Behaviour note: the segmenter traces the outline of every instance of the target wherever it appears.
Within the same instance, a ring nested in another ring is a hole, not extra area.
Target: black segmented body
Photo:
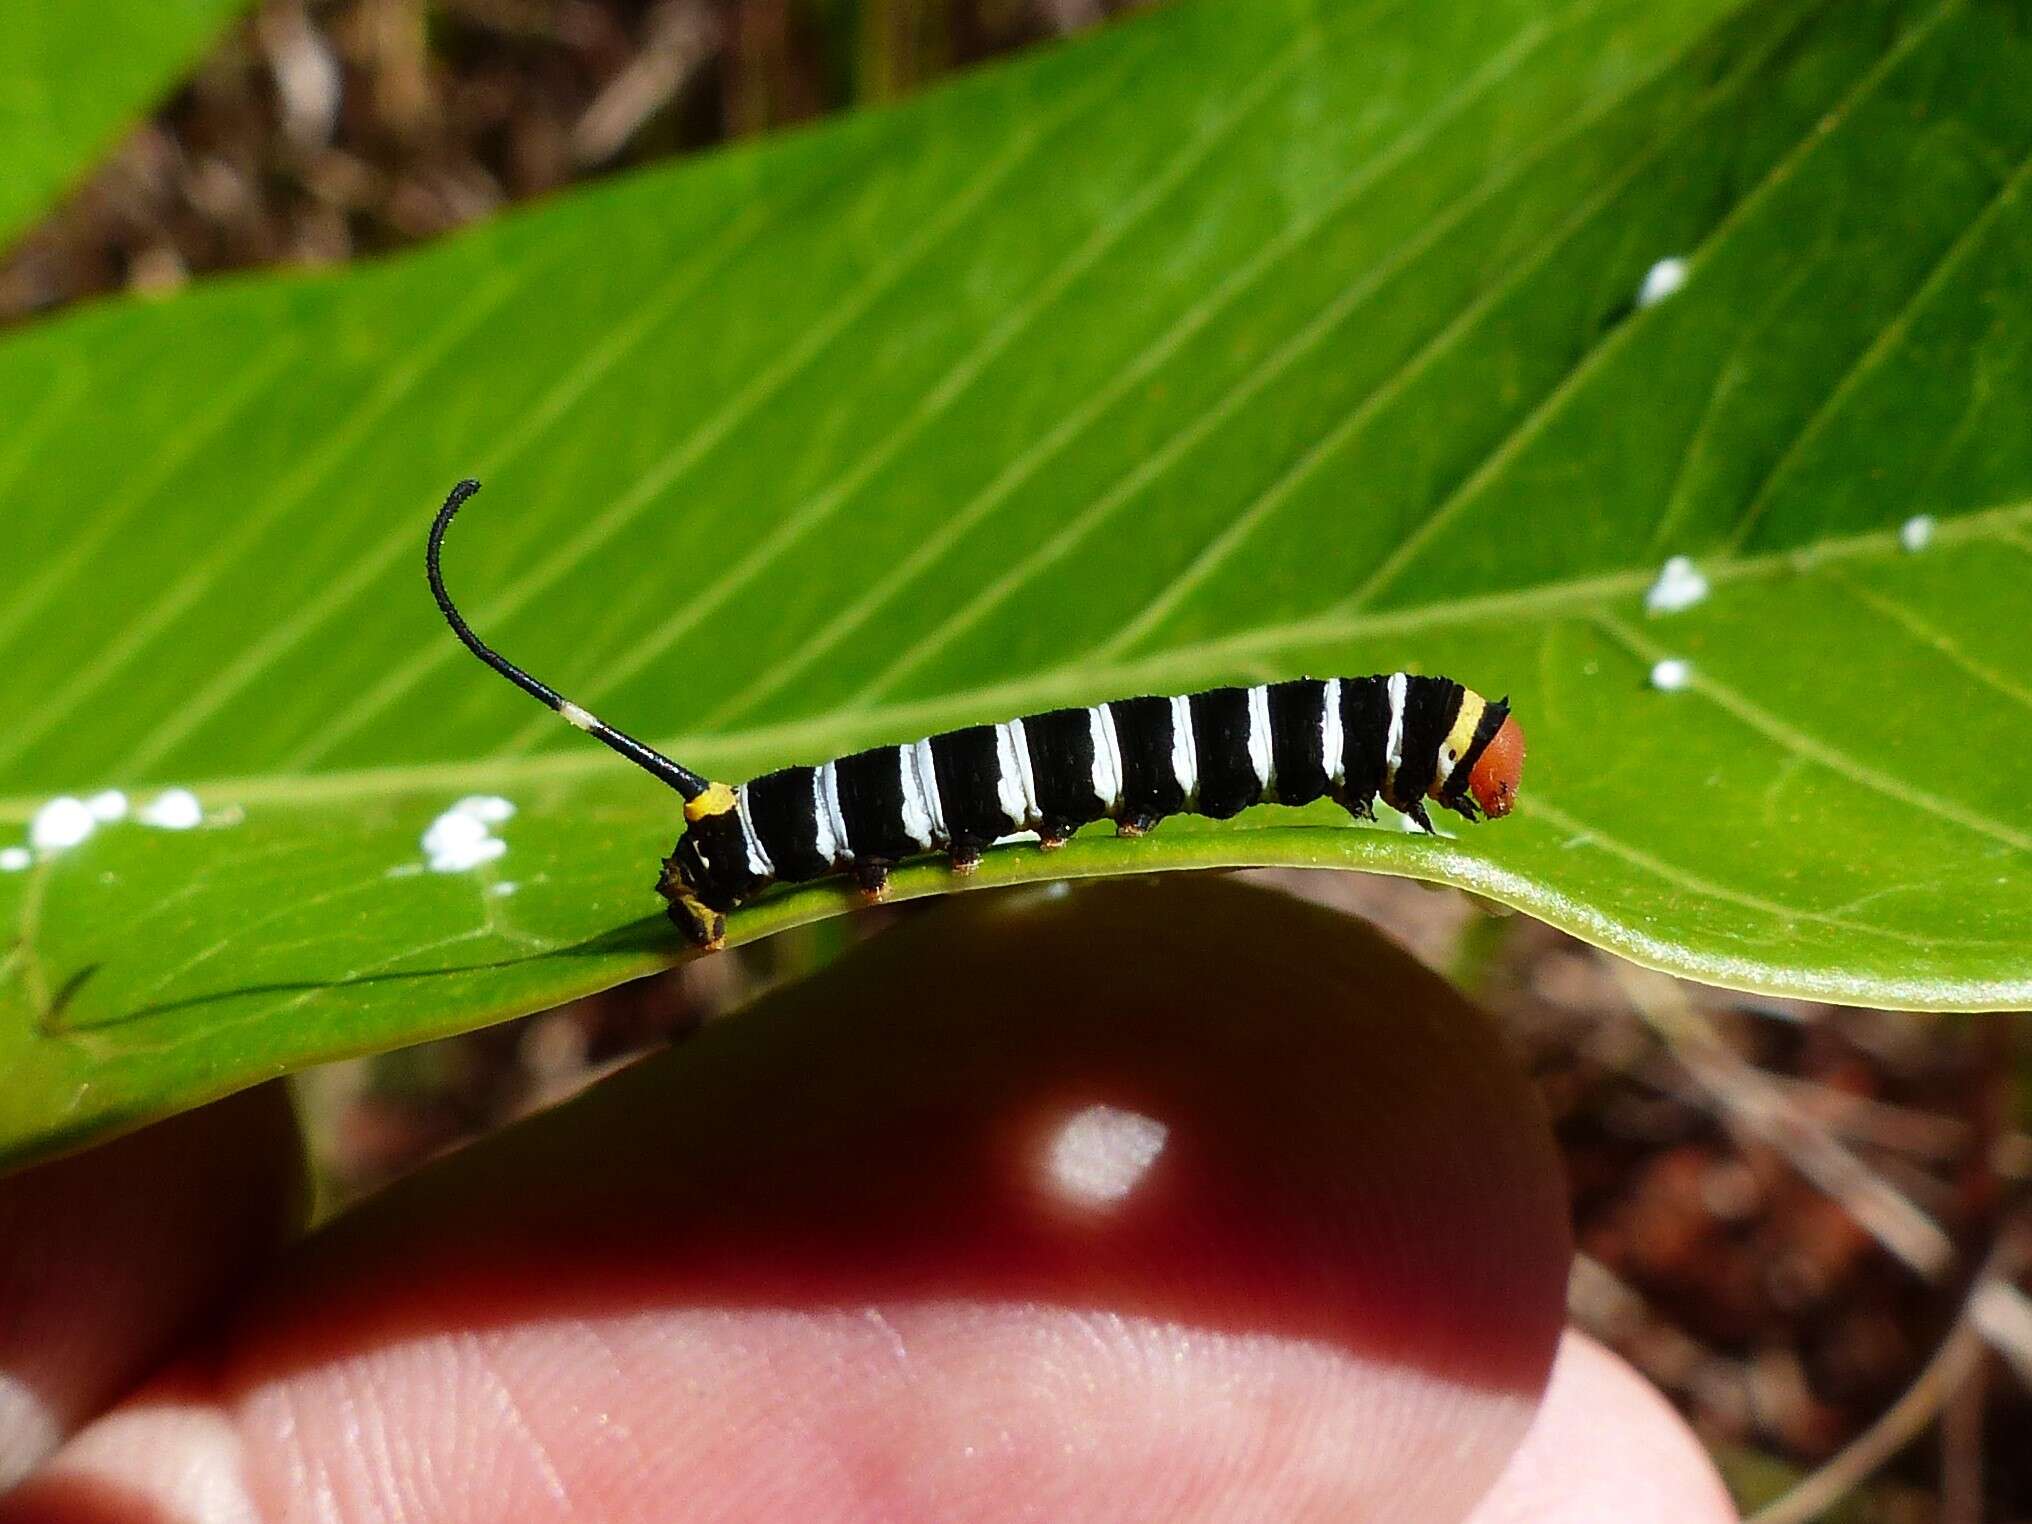
[[[1136,834],[1181,811],[1225,819],[1264,801],[1303,806],[1325,796],[1366,818],[1379,797],[1430,832],[1427,798],[1470,818],[1507,813],[1521,775],[1523,743],[1504,701],[1491,703],[1447,678],[1394,674],[1211,689],[1184,697],[1136,697],[947,732],[915,743],[867,749],[818,766],[778,769],[733,790],[607,724],[501,655],[470,629],[444,585],[440,556],[449,525],[480,484],[469,479],[456,484],[435,517],[426,542],[425,567],[433,597],[456,637],[486,665],[570,723],[672,788],[684,799],[687,825],[658,883],[675,922],[701,946],[722,944],[726,912],[776,881],[802,882],[845,871],[878,893],[896,862],[942,850],[965,872],[991,844],[1025,832],[1056,846],[1088,822],[1112,817],[1123,834]]]
[[[962,871],[1000,840],[1029,831],[1053,846],[1092,821],[1113,817],[1124,832],[1146,831],[1168,815],[1191,812],[1223,820],[1264,801],[1301,806],[1326,796],[1368,819],[1379,797],[1430,831],[1426,797],[1474,818],[1468,775],[1509,711],[1506,704],[1484,702],[1448,678],[1398,674],[1213,689],[1180,698],[1138,697],[950,731],[915,743],[872,748],[817,766],[790,767],[762,775],[733,791],[733,807],[693,816],[666,867],[664,893],[724,913],[776,881],[801,882],[844,871],[879,889],[891,866],[910,857],[945,851]]]

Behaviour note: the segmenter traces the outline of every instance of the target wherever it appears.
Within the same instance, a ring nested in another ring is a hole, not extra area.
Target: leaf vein
[[[1626,842],[1552,804],[1537,787],[1519,800],[1518,813],[1542,818],[1567,833],[1577,843],[1598,847],[1674,888],[1772,917],[1781,936],[1789,932],[1795,922],[1808,922],[1915,946],[1933,948],[1948,945],[1988,945],[1987,939],[1946,939],[1930,934],[1908,932],[1892,926],[1857,920],[1833,910],[1816,910],[1783,903],[1720,884]]]
[[[1063,416],[871,586],[867,592],[765,676],[704,717],[702,725],[709,729],[749,713],[895,600],[906,587],[958,543],[1004,507],[1015,490],[1146,379],[1284,258],[1300,250],[1388,169],[1406,161],[1431,138],[1435,129],[1512,72],[1556,27],[1525,28],[1482,69],[1468,76],[1429,116],[1341,181],[1319,206],[1263,245],[1100,387]],[[1393,250],[1371,277],[1350,287],[1307,322],[1297,338],[1279,349],[1286,361],[1319,340],[1354,304],[1354,298],[1374,289],[1385,270],[1395,271],[1486,198],[1496,185],[1511,183],[1525,166],[1521,162],[1496,182],[1484,182],[1475,196],[1459,201]],[[1589,3],[1569,8],[1564,24],[1598,7]]]
[[[1181,682],[1220,672],[1225,664],[1313,645],[1344,645],[1376,634],[1403,634],[1465,626],[1510,624],[1521,618],[1589,613],[1603,601],[1639,598],[1656,573],[1649,569],[1612,571],[1393,610],[1336,611],[1179,646],[1147,659],[1104,670],[1075,662],[1042,669],[1019,678],[953,690],[924,699],[721,733],[677,732],[655,740],[660,750],[723,757],[755,753],[785,757],[792,748],[834,744],[845,734],[898,739],[910,725],[946,725],[1083,695],[1114,697],[1131,691],[1111,684]],[[559,782],[612,768],[607,752],[584,748],[519,758],[483,757],[323,773],[217,777],[189,785],[208,799],[304,806],[324,801],[450,790],[463,792],[484,784]],[[1898,530],[1893,527],[1820,542],[1814,547],[1720,561],[1707,571],[1714,587],[1765,578],[1792,578],[1832,562],[1901,558]],[[2020,524],[2032,524],[2032,499],[2021,499],[1942,519],[1934,537],[1937,546],[2002,542]],[[40,795],[0,797],[0,822],[25,823],[47,799]]]
[[[1845,750],[1809,734],[1756,703],[1725,682],[1704,671],[1694,671],[1691,689],[1786,751],[1797,753],[1858,785],[2023,852],[2032,851],[2032,835],[1864,763]],[[1668,653],[1625,623],[1605,614],[1596,614],[1595,623],[1648,664],[1664,659]]]
[[[664,454],[573,539],[482,607],[478,619],[487,626],[503,623],[632,523],[774,396],[801,375],[866,314],[923,257],[956,232],[989,201],[992,193],[1055,131],[1106,92],[1093,88],[1074,94],[1042,120],[1027,124],[945,209],[888,252],[848,295],[775,362],[765,367],[727,403]],[[393,669],[331,722],[305,750],[310,760],[320,759],[451,657],[456,648],[435,642]]]
[[[1903,600],[1878,591],[1837,572],[1830,572],[1832,577],[1845,593],[1872,610],[1889,618],[1907,632],[1916,642],[1940,655],[1975,679],[2023,707],[2032,710],[2032,689],[1964,651],[1951,634],[1925,618]]]
[[[1819,437],[1869,375],[1904,341],[1917,313],[1955,274],[2003,209],[2015,199],[2032,170],[2032,156],[2028,156],[2000,183],[1985,204],[1933,262],[1898,312],[1876,334],[1843,372],[1820,405],[1807,418],[1766,473],[1725,541],[1732,548],[1741,546],[1761,520],[1776,489],[1815,438]]]
[[[1346,602],[1353,607],[1366,606],[1400,574],[1433,538],[1462,512],[1537,438],[1585,382],[1645,328],[1645,314],[1639,314],[1593,346],[1529,415],[1505,435],[1470,475],[1419,524]],[[1898,64],[1958,8],[1961,0],[1945,0],[1926,19],[1897,40],[1848,92],[1780,157],[1687,257],[1689,284],[1697,279],[1701,264],[1768,197],[1791,178],[1799,165],[1889,77]]]
[[[1364,278],[1352,283],[1255,369],[1111,485],[1108,490],[1065,521],[1054,533],[848,697],[848,704],[864,704],[894,689],[897,683],[982,620],[1047,567],[1060,560],[1315,345],[1388,278],[1439,237],[1573,137],[1571,131],[1545,143],[1510,173],[1482,183],[1468,197],[1427,222]],[[1587,120],[1599,121],[1668,70],[1662,69],[1633,83]]]
[[[1134,227],[1155,211],[1270,93],[1280,78],[1318,45],[1309,34],[1285,50],[1245,88],[1213,128],[1175,154],[1170,163],[1121,208],[1113,213],[1019,306],[999,321],[922,397],[911,415],[846,471],[799,505],[740,559],[597,678],[585,691],[596,701],[649,664],[734,593],[776,562],[814,527],[833,515],[928,424],[975,384],[991,362],[1028,329]],[[538,717],[513,736],[507,750],[522,750],[555,727]]]
[[[0,741],[0,766],[10,762],[150,646],[161,631],[200,600],[243,552],[301,501],[350,448],[354,439],[405,397],[428,370],[528,277],[528,267],[520,267],[481,283],[411,355],[410,360],[365,393],[325,447],[237,524],[202,562],[184,569],[168,592],[149,609],[123,626],[121,635],[60,690]],[[120,767],[131,772],[134,757],[151,749],[146,738]]]

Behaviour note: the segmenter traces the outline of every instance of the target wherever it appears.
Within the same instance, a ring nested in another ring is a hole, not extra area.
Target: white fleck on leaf
[[[1656,615],[1680,612],[1703,601],[1709,593],[1709,582],[1688,556],[1680,555],[1669,558],[1645,596],[1645,606],[1648,613]]]
[[[97,822],[110,823],[123,819],[128,814],[129,802],[125,793],[116,789],[105,789],[90,796],[83,802]]]
[[[1652,687],[1665,692],[1677,692],[1689,687],[1692,677],[1692,667],[1690,662],[1676,657],[1657,661],[1651,669],[1650,680]]]
[[[41,807],[30,822],[29,837],[31,844],[39,851],[58,851],[80,844],[93,833],[98,823],[84,802],[72,796],[59,796]]]
[[[1686,284],[1689,271],[1688,261],[1684,257],[1674,256],[1658,260],[1648,269],[1641,283],[1636,299],[1636,306],[1640,309],[1652,307],[1678,293]]]
[[[194,828],[203,822],[203,810],[195,794],[185,788],[173,788],[163,792],[139,811],[137,818],[144,823],[161,829],[184,830]]]

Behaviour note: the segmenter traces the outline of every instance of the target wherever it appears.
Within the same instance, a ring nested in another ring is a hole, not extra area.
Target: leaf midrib
[[[672,753],[794,753],[800,745],[822,746],[843,734],[899,735],[912,726],[934,728],[1023,711],[1026,705],[1087,691],[1102,699],[1125,696],[1137,683],[1157,688],[1216,670],[1218,663],[1304,643],[1339,643],[1379,634],[1400,634],[1587,610],[1610,599],[1638,596],[1655,580],[1656,570],[1645,566],[1399,609],[1351,611],[1310,616],[1169,650],[1149,659],[1102,668],[1076,660],[998,683],[900,703],[703,736],[680,733],[653,743]],[[203,798],[240,804],[311,805],[332,800],[375,798],[501,782],[552,783],[615,768],[605,751],[577,749],[540,756],[494,756],[326,773],[268,773],[181,781]],[[1903,557],[1897,525],[1880,530],[1703,566],[1712,587],[1813,571],[1825,564]],[[1942,518],[1933,537],[1939,550],[1999,537],[2032,520],[2032,499],[2022,499]],[[24,823],[49,799],[44,795],[0,797],[0,822]],[[1124,686],[1100,694],[1099,687],[1117,678]],[[82,792],[106,779],[77,785]]]

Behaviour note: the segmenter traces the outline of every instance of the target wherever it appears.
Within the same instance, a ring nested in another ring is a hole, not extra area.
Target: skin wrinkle
[[[494,1352],[480,1336],[468,1334],[458,1341],[456,1366],[470,1373],[485,1405],[493,1407],[508,1430],[508,1439],[518,1443],[527,1456],[544,1492],[562,1515],[569,1516],[573,1510],[572,1492],[558,1463],[553,1459],[550,1443],[537,1429],[514,1394],[514,1386],[500,1371]]]

